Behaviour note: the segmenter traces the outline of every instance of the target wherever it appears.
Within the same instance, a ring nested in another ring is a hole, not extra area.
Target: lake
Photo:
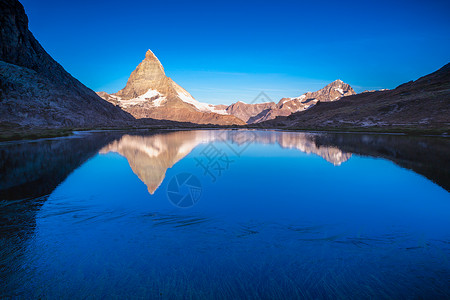
[[[450,139],[439,137],[416,137],[399,135],[231,130],[200,130],[192,131],[79,132],[69,137],[31,141],[5,142],[0,144],[0,296],[24,298],[216,298],[220,299],[365,298],[425,299],[450,298]]]

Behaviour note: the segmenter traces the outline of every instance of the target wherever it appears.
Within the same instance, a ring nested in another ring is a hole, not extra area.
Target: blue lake
[[[78,133],[71,137],[34,141],[1,143],[0,148],[0,272],[0,296],[24,298],[199,298],[238,299],[259,298],[270,299],[387,298],[391,299],[450,298],[450,142],[448,138],[361,134],[226,130],[201,130],[197,131],[126,132],[98,132]]]

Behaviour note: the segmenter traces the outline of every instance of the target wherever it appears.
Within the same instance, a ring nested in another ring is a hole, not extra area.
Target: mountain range
[[[72,76],[44,50],[28,28],[28,18],[22,5],[16,0],[0,0],[0,127],[9,130],[16,127],[31,128],[62,128],[131,127],[153,125],[175,125],[183,127],[194,127],[198,124],[209,125],[299,129],[392,129],[404,130],[429,128],[447,133],[450,126],[450,63],[429,75],[401,85],[392,90],[369,91],[357,94],[349,84],[337,79],[318,91],[305,93],[297,97],[281,99],[278,103],[270,101],[262,103],[246,103],[239,101],[230,105],[215,105],[199,102],[187,91],[167,76],[161,63],[152,51],[148,50],[144,59],[131,74],[124,88],[113,94],[102,92],[95,93]]]
[[[144,59],[131,74],[125,87],[116,93],[110,94],[103,92],[96,93],[102,98],[130,113],[137,119],[149,118],[201,124],[236,125],[252,124],[276,118],[278,116],[287,116],[292,113],[305,110],[315,105],[318,101],[327,102],[336,101],[345,96],[356,94],[351,86],[338,79],[317,92],[309,92],[294,98],[283,98],[276,104],[272,102],[249,104],[239,101],[228,106],[224,105],[214,105],[200,102],[196,100],[184,89],[167,76],[161,63],[151,50],[148,50]]]
[[[293,113],[306,110],[317,104],[319,102],[329,102],[336,101],[345,96],[356,94],[352,87],[340,80],[336,80],[323,88],[315,92],[308,92],[298,97],[290,98],[282,98],[277,104],[274,102],[256,103],[248,104],[240,101],[226,107],[221,107],[228,113],[236,116],[249,124],[257,123],[273,119],[279,116],[288,116]]]
[[[312,128],[316,129],[327,128],[399,128],[403,130],[411,128],[436,129],[446,133],[450,124],[450,63],[437,71],[413,81],[401,85],[394,89],[361,93],[344,97],[339,101],[328,103],[319,103],[307,111],[296,112],[288,116],[283,116],[261,123],[262,126],[282,128]]]

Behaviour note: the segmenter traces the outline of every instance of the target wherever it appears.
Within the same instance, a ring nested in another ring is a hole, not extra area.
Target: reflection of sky
[[[116,153],[98,154],[77,169],[55,189],[38,213],[35,237],[29,241],[22,262],[27,267],[17,274],[27,285],[18,284],[17,289],[35,296],[61,296],[72,290],[71,296],[145,296],[162,293],[174,297],[181,294],[199,297],[203,291],[214,291],[230,298],[253,295],[265,287],[265,295],[276,292],[284,298],[292,298],[301,290],[312,297],[326,291],[374,296],[381,292],[394,299],[406,294],[427,295],[449,290],[444,279],[449,272],[448,245],[450,222],[450,200],[446,191],[423,177],[385,160],[355,156],[337,167],[316,154],[306,154],[294,149],[283,149],[277,144],[253,144],[240,156],[234,155],[223,142],[214,142],[215,146],[224,151],[233,162],[214,183],[196,164],[207,144],[200,145],[169,169],[161,186],[151,196],[144,184],[132,171],[126,158]],[[169,180],[181,172],[189,172],[198,177],[202,185],[202,197],[195,206],[180,210],[169,203],[166,193]]]
[[[131,170],[126,159],[115,153],[97,155],[78,169],[63,183],[55,190],[52,196],[56,198],[67,196],[76,199],[91,199],[88,203],[96,203],[122,209],[171,209],[170,203],[166,199],[166,185],[173,176],[181,172],[189,172],[198,177],[202,183],[204,193],[198,208],[221,212],[229,211],[244,217],[251,211],[261,210],[275,217],[279,216],[296,218],[299,212],[308,218],[343,218],[339,221],[348,221],[348,218],[373,221],[382,218],[397,222],[405,222],[409,225],[419,224],[422,229],[424,218],[427,224],[435,224],[444,221],[450,207],[449,197],[446,191],[422,176],[404,169],[387,160],[354,156],[340,166],[335,166],[316,154],[306,154],[295,149],[283,149],[277,144],[251,144],[240,157],[235,154],[222,142],[215,142],[213,145],[224,152],[232,162],[220,175],[216,173],[216,181],[197,164],[199,158],[205,160],[202,152],[209,144],[201,144],[167,171],[164,181],[153,196],[149,195],[145,185]],[[300,211],[288,209],[291,205],[301,207]],[[318,215],[314,214],[318,208],[322,212]]]

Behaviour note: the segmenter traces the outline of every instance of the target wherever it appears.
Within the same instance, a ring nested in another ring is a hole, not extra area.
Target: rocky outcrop
[[[345,83],[341,80],[337,79],[339,80],[334,81],[323,88],[315,92],[308,92],[304,94],[307,99],[316,99],[321,102],[330,102],[338,100],[342,97],[357,94],[350,85]]]
[[[192,97],[187,91],[177,84],[170,78],[166,76],[163,66],[151,50],[148,50],[144,59],[131,74],[125,87],[121,90],[114,94],[108,94],[104,92],[98,92],[97,94],[106,100],[120,107],[131,114],[137,119],[148,118],[160,119],[201,124],[236,125],[242,125],[246,123],[234,116],[228,115],[225,111],[216,109],[214,105],[199,102]]]
[[[277,105],[273,102],[249,104],[239,101],[225,108],[225,111],[229,114],[233,115],[239,118],[247,123],[253,123],[252,118],[258,115],[262,112],[266,110],[274,109]]]
[[[304,111],[314,106],[319,102],[329,102],[336,101],[345,96],[356,94],[352,87],[340,80],[336,80],[323,88],[315,92],[308,92],[298,97],[292,98],[284,98],[280,100],[276,106],[252,118],[249,123],[257,123],[273,119],[279,116],[287,116],[300,111]]]
[[[403,84],[392,90],[369,92],[344,97],[337,102],[321,103],[306,111],[295,113],[286,117],[281,117],[265,122],[261,126],[288,128],[365,128],[376,127],[384,130],[390,128],[413,130],[431,129],[446,132],[450,129],[450,63],[435,72],[411,82]]]
[[[28,19],[23,7],[17,0],[0,0],[0,120],[0,124],[7,125],[27,125],[37,127],[82,127],[104,125],[110,126],[126,124],[135,120],[130,115],[100,98],[96,94],[73,77],[46,52],[28,29]]]

